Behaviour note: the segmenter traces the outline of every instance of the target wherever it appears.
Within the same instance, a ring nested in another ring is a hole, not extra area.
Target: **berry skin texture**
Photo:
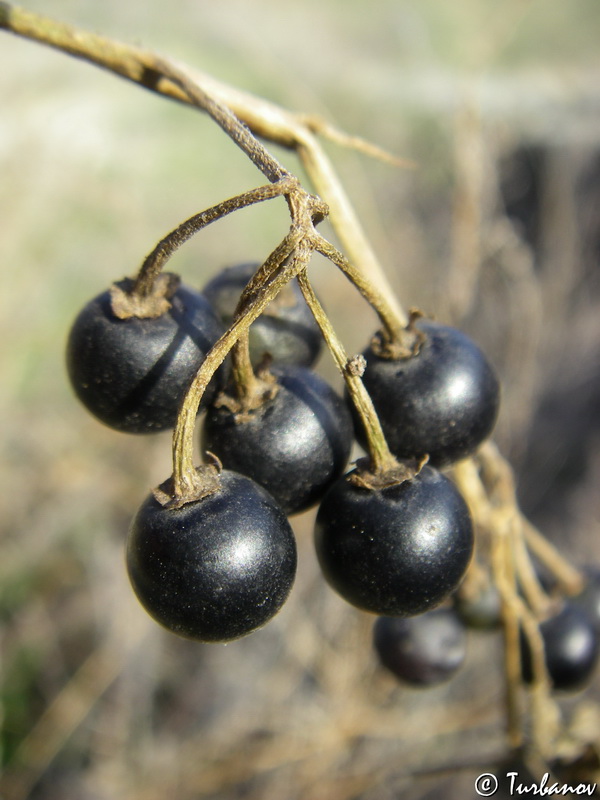
[[[134,518],[128,535],[126,559],[130,579],[136,595],[148,613],[165,628],[183,637],[204,642],[227,642],[246,635],[263,626],[278,612],[288,596],[295,577],[297,559],[295,539],[286,517],[268,493],[248,478],[226,470],[220,473],[221,487],[217,492],[179,509],[166,509],[150,494]]]
[[[469,512],[464,500],[450,480],[428,465],[413,479],[384,489],[368,490],[355,486],[344,477],[336,482],[326,494],[320,506],[315,525],[315,542],[317,555],[326,580],[348,602],[363,610],[384,616],[408,617],[420,614],[437,606],[456,589],[463,577],[473,554],[473,531]]]
[[[258,365],[267,353],[272,357],[273,363],[309,367],[315,363],[322,349],[322,335],[296,281],[292,280],[279,294],[249,329],[249,339],[251,359],[254,366]],[[224,269],[203,287],[203,292],[226,326],[230,325],[241,292],[260,265],[256,263],[245,263]]]
[[[546,667],[554,689],[566,691],[574,691],[585,687],[594,671],[599,655],[599,637],[592,621],[585,612],[574,603],[566,601],[561,610],[555,615],[540,623],[539,629],[544,642]],[[533,677],[529,645],[525,636],[521,634],[522,671],[525,682],[531,682]]]
[[[225,467],[249,476],[269,491],[287,514],[298,513],[316,504],[331,484],[341,476],[347,465],[353,440],[353,432],[351,415],[342,399],[322,378],[305,368],[288,366],[273,368],[272,373],[277,379],[278,393],[260,407],[241,418],[225,407],[209,406],[202,428],[202,449],[216,455]]]
[[[381,422],[390,450],[399,458],[420,457],[428,453],[430,465],[441,467],[468,456],[489,436],[495,424],[499,405],[499,382],[492,368],[481,351],[468,336],[455,328],[420,319],[416,326],[427,336],[416,356],[394,360],[379,357],[370,347],[363,353],[368,363],[362,380],[371,397]],[[357,423],[357,438],[364,445],[364,433]]]
[[[71,383],[80,401],[100,421],[117,430],[129,433],[153,433],[174,427],[179,407],[187,389],[209,349],[223,333],[223,327],[207,300],[197,292],[180,285],[172,297],[170,310],[159,317],[119,319],[112,313],[109,290],[100,294],[86,305],[76,319],[69,334],[67,346],[67,368]],[[208,403],[219,387],[222,371],[210,384],[204,396]]]
[[[373,643],[381,664],[399,679],[414,686],[432,686],[444,682],[452,677],[464,663],[467,649],[467,638],[466,629],[452,609],[448,608],[438,608],[419,616],[406,619],[397,617],[378,617],[373,629]]]

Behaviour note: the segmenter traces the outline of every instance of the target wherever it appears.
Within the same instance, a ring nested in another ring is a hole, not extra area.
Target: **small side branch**
[[[0,28],[22,37],[41,43],[102,68],[168,98],[193,105],[208,111],[213,101],[234,115],[252,134],[296,151],[314,188],[326,201],[330,210],[329,219],[350,260],[387,296],[399,322],[405,322],[407,317],[362,227],[360,220],[330,162],[315,136],[315,132],[344,145],[400,166],[401,161],[310,117],[292,113],[272,103],[218,81],[208,75],[184,65],[177,65],[149,51],[110,39],[25,10],[5,2],[0,2]],[[276,180],[287,172],[273,158],[263,172],[271,180]],[[248,154],[255,164],[265,156],[259,149]],[[214,117],[219,124],[226,121],[227,113],[220,120]]]

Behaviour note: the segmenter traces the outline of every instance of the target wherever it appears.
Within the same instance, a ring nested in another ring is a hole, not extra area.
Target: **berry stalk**
[[[265,271],[269,272],[278,269],[294,250],[294,254],[285,266],[264,288],[249,298],[244,307],[244,311],[236,317],[228,329],[211,349],[191,384],[182,405],[173,435],[173,469],[171,497],[176,505],[183,505],[196,499],[204,493],[201,476],[195,468],[193,462],[193,448],[195,423],[202,396],[212,377],[231,349],[287,282],[297,275],[305,266],[307,251],[298,240],[300,234],[298,230],[293,230],[271,254],[264,264]]]
[[[166,263],[176,251],[180,247],[199,231],[213,222],[220,219],[237,210],[289,193],[298,183],[297,179],[287,176],[276,182],[261,186],[226,200],[187,219],[164,237],[146,257],[138,273],[132,292],[139,296],[144,297],[150,294],[157,278]]]
[[[408,337],[411,342],[407,342],[407,332],[401,319],[395,309],[384,294],[359,270],[333,245],[323,237],[318,235],[315,242],[315,249],[337,266],[356,288],[377,314],[383,326],[383,340],[393,357],[405,357],[412,354],[412,344],[414,337],[411,333]]]
[[[398,469],[398,463],[388,448],[376,411],[360,377],[360,368],[353,367],[354,361],[349,358],[331,323],[313,290],[305,271],[298,273],[299,284],[306,301],[315,317],[334,360],[344,379],[352,400],[362,420],[367,437],[371,462],[371,469],[374,473],[382,474]]]

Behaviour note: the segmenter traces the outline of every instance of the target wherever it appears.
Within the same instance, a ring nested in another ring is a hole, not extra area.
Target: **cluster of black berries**
[[[202,396],[201,448],[213,459],[208,487],[193,499],[174,503],[167,484],[149,495],[132,521],[127,544],[127,567],[136,595],[152,617],[174,633],[203,642],[228,642],[260,628],[276,614],[290,593],[296,570],[296,543],[287,517],[318,505],[314,545],[327,582],[350,604],[379,616],[374,626],[374,646],[382,664],[405,682],[430,686],[451,677],[465,659],[467,626],[494,628],[500,624],[500,600],[492,583],[476,599],[457,592],[474,552],[470,513],[458,489],[440,470],[472,453],[492,431],[499,407],[499,382],[485,357],[469,338],[456,329],[411,315],[401,354],[377,335],[360,359],[362,380],[398,469],[374,474],[368,457],[346,473],[354,436],[369,451],[369,437],[349,392],[342,398],[311,369],[320,354],[323,337],[296,281],[290,281],[248,329],[247,352],[255,385],[252,403],[244,402],[228,359],[215,372]],[[162,275],[156,295],[139,293],[133,281],[124,280],[88,303],[72,325],[67,348],[68,373],[77,395],[92,414],[111,427],[129,433],[149,433],[174,428],[190,383],[235,316],[239,298],[259,265],[245,264],[223,270],[199,292],[184,286],[173,276]],[[598,658],[600,634],[600,575],[592,573],[581,597],[561,604],[558,613],[540,624],[548,673],[555,689],[577,688],[589,678]],[[521,644],[524,680],[532,679],[531,657],[525,636]]]
[[[409,618],[379,616],[373,627],[373,645],[380,664],[404,684],[419,687],[433,686],[449,680],[462,666],[467,652],[467,632],[470,628],[488,632],[496,630],[501,626],[501,603],[498,591],[492,583],[488,583],[476,592],[468,595],[459,590],[453,594],[449,603],[418,616]],[[543,643],[545,665],[552,688],[558,691],[576,691],[586,687],[595,670],[600,656],[600,570],[592,568],[584,569],[586,582],[583,591],[568,600],[556,593],[556,610],[539,623],[539,632]],[[521,632],[520,650],[522,678],[527,684],[533,680],[532,658],[528,638]],[[546,586],[552,598],[553,588]]]
[[[425,320],[411,321],[414,346],[408,354],[393,358],[375,343],[365,350],[366,368],[363,379],[394,457],[420,464],[399,479],[368,483],[358,466],[344,476],[356,430],[359,441],[367,441],[348,399],[340,396],[310,368],[319,354],[322,336],[295,282],[291,281],[250,328],[250,352],[262,385],[259,403],[241,406],[225,364],[213,378],[203,398],[202,448],[219,464],[211,489],[192,502],[170,505],[151,493],[135,516],[128,536],[127,563],[132,584],[142,604],[157,621],[178,634],[202,641],[227,641],[245,635],[266,623],[280,608],[291,589],[296,567],[296,546],[287,517],[319,504],[315,534],[316,551],[325,577],[339,594],[357,607],[379,615],[411,617],[438,606],[461,582],[473,553],[473,532],[468,508],[454,484],[437,469],[471,453],[491,431],[497,414],[499,389],[496,376],[479,349],[459,330]],[[209,351],[230,322],[240,294],[257,267],[244,265],[223,271],[200,293],[172,281],[160,307],[139,312],[133,283],[125,281],[91,301],[78,316],[69,335],[67,361],[72,386],[86,407],[101,421],[123,432],[144,433],[173,428],[186,391]],[[124,294],[128,311],[121,311]]]

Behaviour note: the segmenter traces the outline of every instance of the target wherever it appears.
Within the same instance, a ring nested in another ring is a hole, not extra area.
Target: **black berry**
[[[249,336],[251,359],[255,367],[268,354],[276,364],[286,364],[310,367],[315,363],[322,349],[322,335],[296,281],[288,283],[257,320],[250,327]],[[204,286],[203,292],[226,326],[230,324],[241,293],[259,265],[255,263],[247,263],[226,268]]]
[[[325,576],[332,587],[346,600],[361,609],[385,616],[410,616],[422,613],[438,605],[457,588],[469,564],[473,550],[473,531],[468,509],[462,497],[451,481],[432,468],[425,466],[416,477],[385,489],[371,490],[357,487],[345,477],[337,481],[326,494],[320,506],[316,521],[315,541],[318,558]]]
[[[132,522],[127,543],[127,563],[130,579],[140,602],[154,619],[169,630],[184,637],[206,642],[222,642],[239,638],[261,627],[275,615],[286,600],[294,580],[297,560],[294,536],[284,514],[267,492],[248,478],[232,472],[223,471],[220,476],[220,489],[198,501],[176,509],[166,509],[150,494]]]
[[[499,383],[494,371],[481,351],[468,336],[457,329],[421,319],[416,325],[426,336],[416,356],[400,359],[388,359],[377,355],[370,346],[364,353],[367,365],[363,380],[375,406],[391,451],[400,458],[418,457],[428,454],[431,465],[440,467],[467,456],[491,433],[496,420],[499,404]],[[364,445],[364,431],[357,423],[357,437]]]
[[[583,609],[572,603],[566,601],[560,611],[555,615],[540,623],[539,629],[544,643],[546,665],[553,687],[558,690],[575,690],[581,688],[587,683],[593,672],[597,662],[599,653],[599,638],[593,623]],[[533,677],[530,648],[526,637],[522,633],[521,638],[522,668],[524,680],[530,682]]]
[[[79,399],[94,416],[112,428],[129,433],[149,433],[173,428],[184,395],[206,354],[223,332],[223,327],[207,300],[200,293],[180,285],[172,297],[169,311],[156,318],[137,318],[119,319],[112,313],[110,291],[100,294],[86,305],[75,320],[69,335],[67,347],[67,368],[71,383]],[[205,395],[206,403],[220,387],[218,378],[212,381]]]
[[[274,397],[265,401],[259,408],[244,414],[237,414],[225,407],[209,406],[202,428],[202,449],[216,454],[225,467],[249,476],[269,491],[288,515],[302,511],[318,502],[328,488],[343,472],[347,464],[353,439],[352,419],[345,403],[327,382],[308,369],[290,366],[273,369],[277,391]]]
[[[465,628],[454,611],[449,608],[439,608],[418,616],[406,619],[397,617],[379,617],[374,625],[373,634],[373,642],[381,664],[401,680],[416,686],[431,686],[448,680],[462,665],[466,657],[467,645],[467,636]]]

